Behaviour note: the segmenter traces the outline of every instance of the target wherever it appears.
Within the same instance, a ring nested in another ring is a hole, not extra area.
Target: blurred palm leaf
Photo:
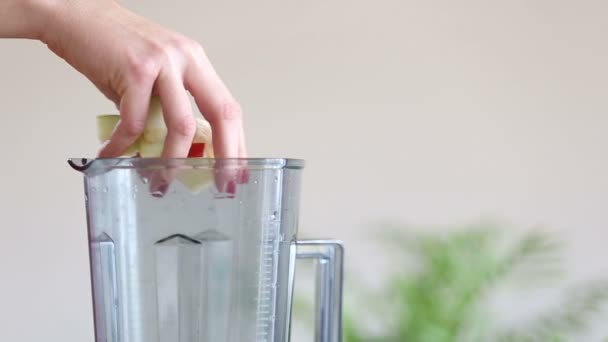
[[[565,336],[584,330],[588,321],[598,312],[599,308],[608,298],[608,286],[603,283],[586,284],[565,298],[564,310],[553,310],[540,316],[522,329],[498,332],[499,317],[487,313],[486,301],[497,286],[513,281],[517,284],[538,285],[544,280],[556,281],[556,277],[564,273],[562,267],[561,244],[546,233],[534,231],[515,239],[498,225],[485,222],[453,229],[446,233],[428,232],[428,228],[417,233],[404,233],[403,227],[385,229],[381,236],[383,243],[392,247],[389,251],[393,265],[393,272],[384,290],[367,297],[359,295],[355,304],[345,305],[344,342],[374,341],[393,342],[449,342],[464,341],[468,342],[487,341],[511,342],[540,341],[566,341]],[[375,311],[370,314],[385,318],[384,326],[380,329],[382,336],[375,337],[365,326],[370,309]]]
[[[540,341],[565,341],[566,338],[591,328],[590,324],[597,314],[601,314],[602,305],[608,300],[608,283],[602,280],[598,280],[583,284],[575,287],[566,293],[562,298],[562,302],[550,311],[541,315],[531,322],[522,327],[501,333],[495,340],[501,342]]]
[[[388,293],[392,296],[391,300],[400,304],[395,313],[400,319],[394,329],[397,334],[396,339],[403,341],[456,341],[463,338],[464,332],[473,324],[480,326],[490,325],[487,316],[481,314],[478,307],[480,302],[491,288],[523,267],[534,268],[533,274],[554,273],[545,271],[555,269],[555,255],[558,245],[542,233],[530,233],[510,247],[501,246],[501,231],[493,226],[471,226],[464,230],[457,230],[443,235],[428,233],[421,233],[414,235],[414,240],[395,239],[394,233],[392,241],[399,241],[401,246],[407,246],[408,250],[404,251],[418,260],[420,267],[416,273],[405,271],[394,273]]]

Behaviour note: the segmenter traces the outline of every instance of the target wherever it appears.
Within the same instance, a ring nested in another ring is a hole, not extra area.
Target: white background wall
[[[368,1],[342,0],[320,1],[128,1],[124,3],[134,10],[199,40],[245,109],[249,149],[252,156],[300,157],[308,160],[303,199],[302,232],[308,236],[342,238],[348,246],[348,267],[371,273],[380,260],[367,245],[376,221],[388,219],[417,224],[461,224],[485,216],[506,220],[517,230],[540,224],[559,231],[572,243],[570,258],[578,275],[597,275],[607,269],[608,201],[608,44],[608,1],[517,0],[503,1]],[[89,82],[35,41],[1,41],[0,46],[0,153],[2,157],[0,211],[0,341],[92,341],[92,330],[84,212],[81,179],[64,161],[70,156],[93,156],[97,150],[94,115],[114,110]]]

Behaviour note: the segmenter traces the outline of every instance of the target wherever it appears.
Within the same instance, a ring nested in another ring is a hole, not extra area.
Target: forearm
[[[0,38],[13,38],[40,39],[44,29],[53,12],[52,8],[55,6],[55,0],[0,0]]]

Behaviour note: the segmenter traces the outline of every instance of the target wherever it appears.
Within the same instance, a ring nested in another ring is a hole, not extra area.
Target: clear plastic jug
[[[96,342],[262,342],[289,341],[294,274],[297,258],[312,258],[317,261],[316,300],[317,313],[315,329],[316,341],[329,342],[341,341],[341,317],[343,249],[340,242],[331,240],[299,241],[297,236],[301,174],[304,164],[302,160],[272,159],[221,160],[221,170],[245,168],[249,175],[248,182],[237,186],[234,194],[219,193],[212,180],[219,168],[219,159],[197,159],[117,158],[113,159],[70,159],[70,165],[84,174]],[[151,192],[149,177],[169,169],[174,177],[163,197]]]

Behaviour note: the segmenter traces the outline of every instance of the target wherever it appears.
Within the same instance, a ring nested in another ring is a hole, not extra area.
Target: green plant
[[[390,256],[394,263],[386,288],[367,295],[349,293],[357,297],[356,301],[345,304],[343,335],[345,342],[375,341],[394,342],[475,342],[496,341],[505,342],[568,341],[572,335],[585,331],[588,322],[598,314],[602,305],[608,298],[608,285],[601,280],[580,285],[561,295],[559,300],[561,305],[545,310],[523,325],[515,327],[506,327],[501,324],[501,316],[491,311],[490,299],[496,290],[510,284],[509,292],[539,287],[544,284],[555,287],[559,276],[564,275],[561,244],[549,234],[534,230],[517,238],[497,225],[482,223],[450,230],[446,233],[404,233],[404,228],[384,230],[383,243],[390,247]],[[382,317],[383,325],[375,334],[366,325],[366,316]]]

